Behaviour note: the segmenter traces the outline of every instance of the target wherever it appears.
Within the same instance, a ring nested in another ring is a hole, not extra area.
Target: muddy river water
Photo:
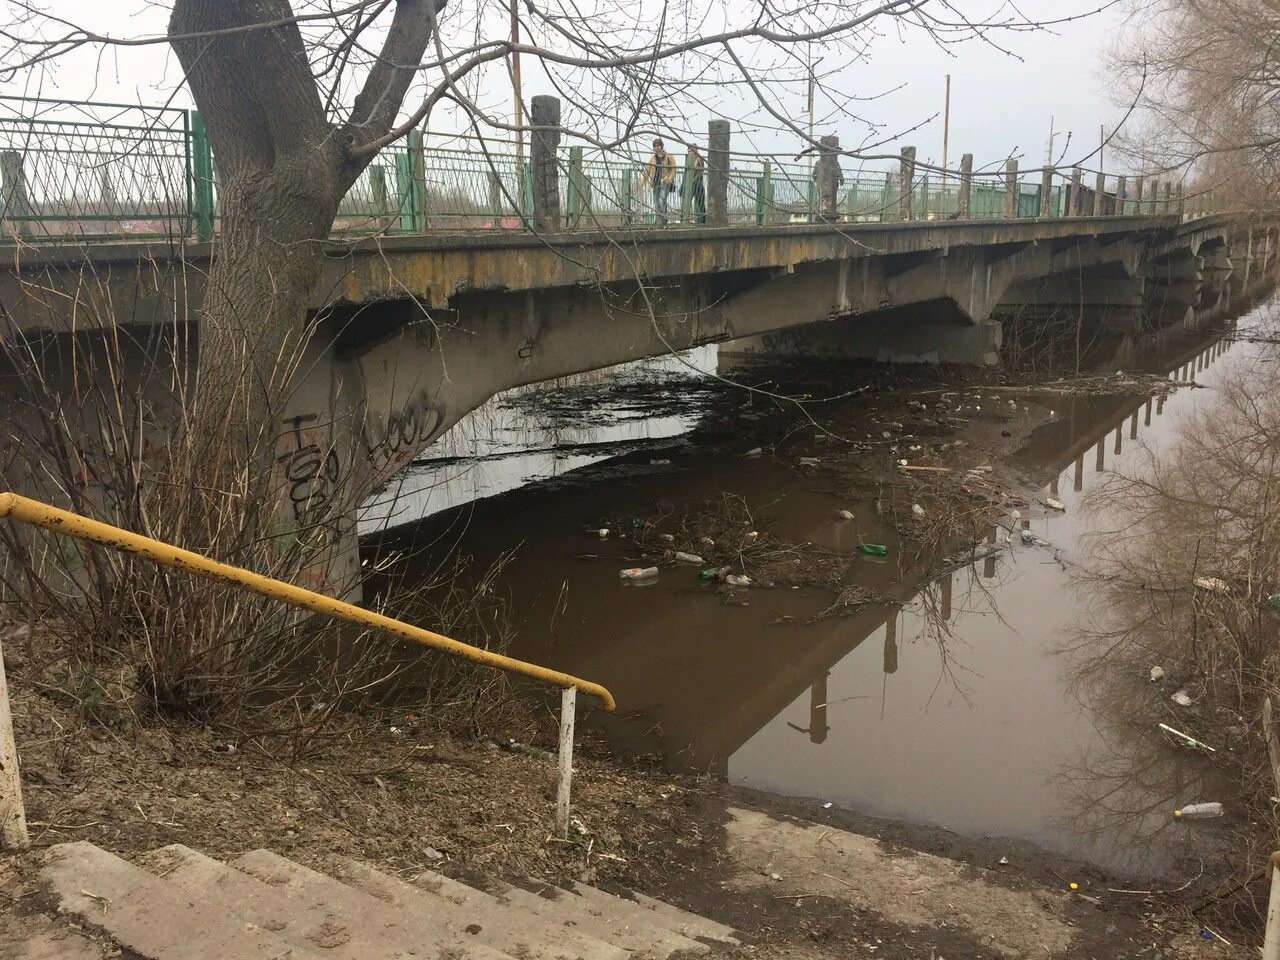
[[[482,566],[510,554],[498,582],[517,633],[513,653],[606,684],[619,700],[618,714],[588,719],[623,752],[660,755],[672,767],[873,815],[1010,840],[1011,857],[1026,841],[1127,873],[1192,876],[1217,828],[1171,824],[1171,809],[1197,799],[1223,799],[1201,760],[1163,744],[1147,727],[1115,721],[1117,689],[1075,682],[1073,642],[1081,626],[1106,614],[1072,572],[1087,563],[1088,535],[1116,518],[1084,508],[1087,496],[1111,471],[1131,469],[1176,443],[1180,423],[1215,394],[1214,385],[1250,372],[1256,349],[1230,326],[1135,358],[1132,365],[1210,388],[1175,390],[1167,399],[1066,397],[1017,452],[1018,465],[1067,507],[1065,512],[1028,511],[1033,544],[992,531],[1000,551],[921,585],[925,569],[899,566],[894,532],[869,501],[841,503],[857,515],[851,523],[833,521],[833,498],[788,462],[740,458],[724,410],[743,401],[708,374],[717,368],[714,349],[585,378],[555,389],[504,395],[467,418],[363,517],[366,533],[393,526],[400,546],[412,545],[428,566],[460,552]],[[729,601],[698,580],[696,568],[664,568],[656,583],[634,588],[620,583],[617,570],[639,561],[630,541],[592,533],[603,517],[650,516],[663,505],[729,497],[769,530],[834,551],[854,551],[860,539],[889,545],[889,561],[854,563],[852,580],[896,601],[814,620],[831,602],[831,592],[812,588],[752,589]],[[1119,764],[1159,759],[1157,775],[1107,783]],[[696,441],[709,430],[716,443]]]

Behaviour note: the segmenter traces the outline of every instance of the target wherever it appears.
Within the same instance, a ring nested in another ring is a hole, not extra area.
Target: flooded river
[[[622,752],[657,755],[674,767],[872,815],[1036,844],[1122,871],[1185,877],[1213,842],[1215,828],[1170,828],[1171,809],[1194,800],[1223,798],[1196,756],[1174,750],[1103,700],[1143,695],[1144,675],[1114,685],[1077,678],[1080,627],[1107,615],[1074,572],[1088,563],[1089,535],[1117,518],[1083,508],[1088,495],[1112,470],[1131,468],[1175,442],[1180,424],[1213,394],[1215,385],[1250,368],[1253,345],[1207,333],[1133,360],[1135,366],[1210,388],[1177,390],[1166,399],[1064,397],[1052,417],[1031,432],[1016,456],[1017,466],[1067,507],[1064,513],[1027,510],[1036,544],[994,530],[998,553],[929,581],[941,558],[913,564],[900,558],[894,529],[878,517],[873,500],[840,503],[856,514],[854,522],[833,522],[833,496],[791,465],[766,457],[743,460],[734,431],[744,400],[712,377],[717,357],[712,349],[555,388],[500,397],[463,423],[364,515],[365,532],[394,527],[389,543],[416,551],[424,570],[454,554],[470,556],[482,567],[509,553],[499,580],[517,635],[513,654],[604,683],[617,697],[619,714],[590,719]],[[700,501],[733,505],[763,529],[837,553],[854,551],[860,540],[889,545],[890,562],[855,562],[849,580],[895,602],[862,606],[846,616],[818,617],[832,603],[832,592],[812,587],[753,589],[728,600],[699,580],[696,568],[665,568],[655,583],[639,588],[620,583],[617,570],[640,561],[630,540],[593,535],[602,518],[659,514],[670,505]],[[1144,766],[1145,777],[1121,776],[1126,764]]]

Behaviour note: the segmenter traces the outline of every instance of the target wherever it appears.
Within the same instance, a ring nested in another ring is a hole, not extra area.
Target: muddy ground
[[[20,644],[5,648],[34,849],[0,862],[0,957],[20,954],[15,945],[32,932],[41,905],[36,874],[44,848],[81,838],[128,857],[176,841],[220,857],[263,846],[317,867],[335,853],[357,857],[405,877],[430,869],[462,877],[499,876],[509,880],[581,881],[637,889],[734,925],[746,936],[741,956],[937,958],[1048,956],[1076,958],[1247,956],[1239,941],[1251,935],[1248,912],[1191,914],[1220,879],[1211,877],[1179,894],[1117,893],[1130,885],[1085,864],[1006,840],[976,840],[917,825],[881,821],[823,806],[821,800],[785,799],[665,771],[657,763],[620,759],[588,734],[579,749],[574,801],[575,835],[567,842],[553,838],[554,770],[546,758],[440,732],[419,718],[399,713],[372,720],[347,744],[336,743],[319,757],[289,764],[237,743],[224,731],[137,715],[105,725],[30,675]],[[736,406],[724,432],[699,437],[731,456],[769,456],[787,461],[837,498],[876,492],[921,554],[944,544],[963,555],[1000,514],[1049,508],[1030,494],[1043,480],[1010,458],[1037,425],[1052,419],[1055,401],[1076,391],[1133,396],[1169,388],[1163,378],[1105,376],[1024,387],[1001,382],[1000,373],[922,371],[906,376],[868,376],[864,404],[833,421],[794,403],[757,394]],[[660,526],[643,517],[602,518],[632,535],[648,559],[686,547],[753,577],[753,590],[790,584],[777,552],[804,548],[794,543],[752,547],[734,539],[737,520],[689,504]],[[552,747],[554,719],[549,708],[538,716],[536,747]],[[821,571],[823,558],[813,554],[802,568]]]

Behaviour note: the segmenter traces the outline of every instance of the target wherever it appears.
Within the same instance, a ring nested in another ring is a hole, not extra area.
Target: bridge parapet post
[[[901,155],[899,177],[898,220],[907,221],[914,219],[913,208],[913,202],[916,150],[915,146],[908,146],[901,149]]]
[[[763,164],[762,173],[757,182],[756,209],[756,225],[768,225],[776,219],[773,214],[772,164],[771,160],[765,160]]]
[[[0,216],[0,229],[5,234],[16,237],[26,236],[30,231],[32,211],[28,193],[23,151],[17,150],[0,150]]]
[[[1082,215],[1083,206],[1081,185],[1082,179],[1082,171],[1080,167],[1073,167],[1067,205],[1066,216],[1071,217],[1077,217]]]
[[[730,131],[729,122],[725,120],[711,120],[708,125],[707,174],[707,223],[713,226],[728,226],[728,176],[730,160]]]
[[[1140,216],[1143,212],[1143,201],[1145,181],[1144,176],[1140,175],[1135,178],[1134,187],[1134,213]]]
[[[1172,181],[1166,180],[1163,185],[1163,203],[1160,211],[1167,214],[1172,212]]]
[[[964,220],[970,219],[972,214],[972,176],[973,154],[966,153],[961,156],[957,201],[957,218]]]
[[[568,178],[568,189],[566,194],[567,208],[565,212],[567,230],[574,231],[581,229],[581,224],[585,211],[586,188],[583,167],[583,148],[580,144],[570,147]]]
[[[1117,178],[1116,197],[1116,215],[1122,216],[1127,213],[1127,179],[1124,175]]]
[[[839,161],[839,137],[830,135],[819,138],[820,153],[815,165],[814,174],[818,189],[817,220],[829,222],[838,219],[838,196],[839,184],[842,178]]]
[[[1042,170],[1039,210],[1039,217],[1048,218],[1051,214],[1051,204],[1054,170],[1052,166],[1045,166]]]
[[[1105,174],[1100,171],[1096,173],[1095,182],[1095,189],[1092,207],[1092,216],[1102,216],[1106,213],[1105,206]]]
[[[532,98],[530,108],[530,121],[533,128],[530,153],[531,159],[533,225],[535,230],[545,233],[558,232],[561,228],[561,220],[557,150],[559,145],[561,108],[559,98],[547,95],[539,95]]]
[[[1014,158],[1010,158],[1006,161],[1005,182],[1005,192],[1004,219],[1016,219],[1019,214],[1019,192],[1018,161]]]
[[[1180,218],[1184,216],[1185,210],[1185,205],[1184,188],[1183,184],[1180,180],[1175,189],[1175,211]]]

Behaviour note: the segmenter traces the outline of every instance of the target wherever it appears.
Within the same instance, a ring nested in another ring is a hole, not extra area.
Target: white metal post
[[[1277,880],[1277,863],[1280,858],[1280,852],[1274,852],[1269,856],[1268,871],[1270,878],[1270,892],[1264,942],[1262,953],[1262,960],[1280,960],[1280,884]]]
[[[29,845],[29,840],[22,796],[17,754],[2,649],[0,649],[0,849],[23,849]]]
[[[577,689],[570,686],[562,691],[558,763],[558,780],[556,822],[557,835],[564,840],[568,838],[573,756],[573,746]]]

